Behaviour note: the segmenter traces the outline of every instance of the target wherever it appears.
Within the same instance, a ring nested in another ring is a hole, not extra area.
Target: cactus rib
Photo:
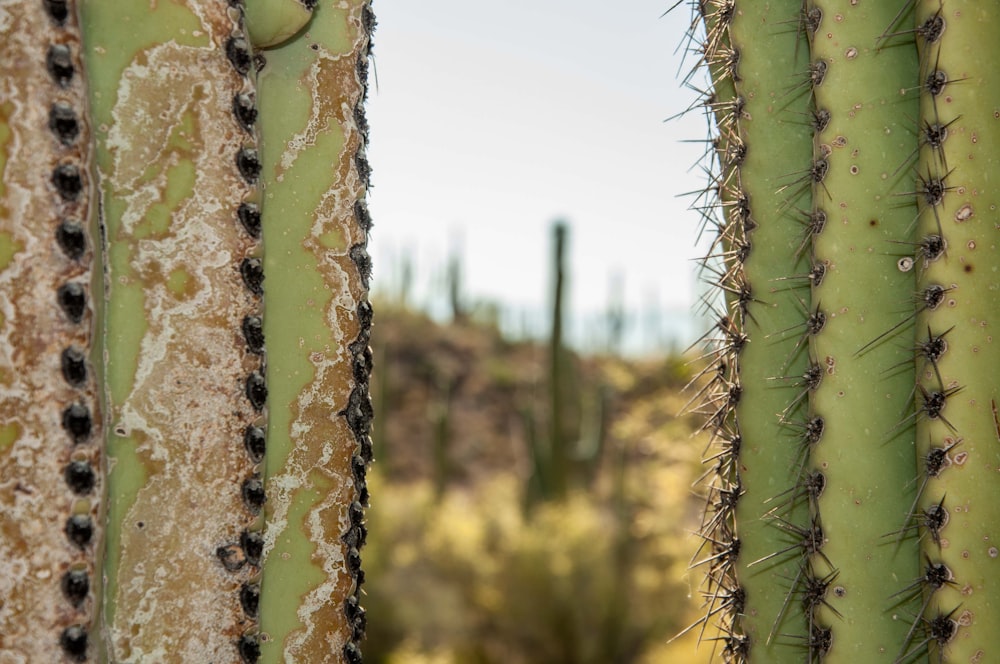
[[[908,417],[914,379],[911,344],[913,329],[913,273],[898,268],[898,247],[910,241],[914,211],[898,199],[912,186],[899,158],[910,150],[917,99],[909,84],[916,76],[917,62],[911,34],[882,38],[898,10],[892,3],[855,4],[815,1],[823,17],[812,41],[811,60],[825,65],[823,81],[815,87],[816,105],[829,112],[829,123],[815,135],[815,159],[826,164],[822,179],[814,181],[814,199],[829,215],[824,231],[815,237],[814,253],[826,266],[824,281],[813,289],[813,298],[827,314],[827,326],[811,339],[811,353],[820,360],[826,375],[811,399],[810,409],[826,421],[823,436],[814,449],[809,468],[824,472],[828,484],[818,503],[824,538],[822,559],[815,557],[810,563],[819,576],[838,572],[836,586],[814,610],[814,624],[829,630],[830,640],[823,662],[873,661],[894,653],[905,638],[907,624],[894,618],[889,598],[918,573],[919,558],[913,541],[887,538],[888,527],[913,502],[915,466],[912,419]]]
[[[234,99],[253,95],[251,55],[239,13],[226,3],[190,1],[148,7],[144,3],[88,2],[84,8],[87,58],[91,74],[91,106],[95,121],[107,256],[106,307],[109,524],[105,621],[107,657],[113,661],[164,660],[237,662],[244,658],[246,634],[256,626],[239,601],[241,588],[254,580],[260,562],[252,544],[256,515],[242,488],[254,475],[254,463],[242,446],[245,429],[261,422],[264,395],[262,357],[250,349],[240,329],[246,317],[260,314],[259,277],[252,271],[258,244],[236,221],[239,204],[257,198],[256,138],[235,111]]]
[[[800,653],[786,645],[790,635],[803,635],[806,625],[796,611],[801,562],[798,550],[776,555],[784,546],[779,535],[785,526],[798,529],[808,523],[808,504],[801,496],[801,464],[791,461],[787,450],[796,448],[799,423],[805,422],[806,396],[812,389],[802,380],[812,362],[800,343],[810,307],[809,252],[797,251],[802,235],[802,211],[810,209],[810,188],[790,183],[799,164],[808,164],[811,148],[808,120],[810,92],[797,86],[808,63],[800,1],[778,3],[736,3],[731,32],[734,47],[740,53],[735,89],[744,106],[736,122],[742,140],[738,150],[730,149],[730,160],[738,159],[738,193],[748,201],[750,222],[743,241],[747,249],[742,265],[742,327],[749,340],[737,358],[740,396],[734,407],[738,433],[741,438],[737,487],[743,493],[734,512],[741,549],[735,573],[746,596],[746,606],[740,620],[743,632],[750,642],[750,661],[789,662],[798,660]],[[779,57],[749,47],[762,38],[773,44]],[[777,159],[787,171],[765,168]]]
[[[5,69],[0,80],[0,652],[13,661],[83,661],[94,652],[92,636],[100,598],[100,552],[103,539],[103,480],[100,443],[103,431],[91,353],[94,348],[96,249],[87,237],[94,206],[91,147],[79,24],[75,4],[48,5],[0,0],[0,61]]]
[[[368,133],[362,107],[367,93],[367,68],[374,18],[368,1],[319,3],[307,31],[301,37],[266,51],[267,64],[258,81],[265,196],[261,208],[268,291],[264,329],[268,351],[268,379],[272,404],[267,435],[265,560],[261,588],[261,626],[270,638],[261,644],[262,661],[360,661],[359,643],[364,633],[363,611],[358,604],[363,577],[359,551],[365,542],[366,468],[371,458],[371,420],[374,412],[369,395],[371,307],[367,299],[370,260],[366,248],[370,220],[364,200],[370,174],[364,152]]]
[[[921,242],[936,235],[942,238],[940,256],[919,262],[918,289],[941,288],[943,295],[938,306],[922,308],[917,317],[918,339],[934,348],[934,338],[940,337],[939,351],[918,362],[916,440],[926,486],[913,513],[914,521],[923,523],[921,545],[926,559],[947,569],[947,582],[924,585],[924,614],[917,619],[905,653],[910,659],[930,650],[935,661],[944,663],[992,660],[1000,650],[996,625],[1000,619],[995,599],[1000,593],[1000,575],[995,573],[1000,545],[997,468],[1000,464],[1000,392],[995,374],[1000,362],[1000,352],[993,340],[993,317],[999,312],[995,211],[1000,199],[996,185],[997,151],[1000,141],[1000,79],[983,49],[994,42],[1000,12],[995,4],[949,0],[915,3],[914,26],[920,51],[920,125],[923,129],[917,171],[919,180],[917,232]],[[930,516],[941,513],[939,528]]]

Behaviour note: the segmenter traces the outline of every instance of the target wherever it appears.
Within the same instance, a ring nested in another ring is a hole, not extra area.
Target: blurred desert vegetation
[[[518,337],[500,329],[498,303],[467,302],[462,295],[460,262],[450,263],[441,297],[449,316],[433,316],[407,302],[405,284],[375,290],[376,321],[373,343],[376,361],[372,390],[376,411],[368,541],[364,553],[367,620],[366,661],[389,664],[642,664],[707,662],[714,647],[713,633],[696,628],[670,643],[671,638],[701,617],[700,570],[687,570],[698,553],[702,502],[692,485],[705,469],[700,460],[708,439],[697,431],[705,417],[694,412],[681,415],[691,394],[681,390],[701,369],[696,352],[682,353],[671,343],[659,352],[625,358],[614,346],[626,318],[609,307],[604,349],[573,350],[562,338],[565,317],[553,278],[549,338]],[[562,270],[559,223],[553,230],[553,276]]]

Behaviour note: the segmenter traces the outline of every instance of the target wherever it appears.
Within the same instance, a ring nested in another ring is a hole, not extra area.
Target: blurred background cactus
[[[373,378],[383,449],[371,473],[373,500],[366,553],[368,628],[366,659],[376,662],[546,662],[655,662],[698,661],[692,640],[667,644],[692,616],[684,574],[693,550],[688,532],[698,525],[698,501],[689,487],[701,468],[690,439],[698,425],[697,416],[674,417],[684,404],[683,387],[691,377],[690,356],[640,359],[564,349],[563,379],[576,385],[569,451],[563,459],[550,457],[548,436],[551,407],[549,340],[518,339],[505,335],[473,314],[462,326],[442,324],[417,311],[390,306],[391,293],[375,302],[380,312],[375,344],[385,344],[385,363]],[[566,472],[569,486],[561,497],[540,491],[538,456]],[[446,446],[440,445],[441,384],[450,384]],[[604,435],[593,430],[597,416],[604,417]],[[601,437],[605,442],[595,450],[591,441]],[[601,398],[603,410],[591,401]]]

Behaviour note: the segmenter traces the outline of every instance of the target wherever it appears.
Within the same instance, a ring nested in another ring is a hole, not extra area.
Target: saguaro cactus
[[[707,569],[705,618],[693,627],[722,629],[716,652],[727,662],[968,662],[1000,657],[996,640],[998,566],[1000,435],[992,326],[1000,308],[1000,280],[994,267],[1000,109],[996,75],[977,50],[998,23],[994,4],[955,0],[879,2],[703,0],[694,4],[693,39],[712,84],[704,104],[717,132],[708,156],[714,176],[700,208],[719,238],[705,265],[721,290],[701,396],[713,442],[702,550],[694,564]]]
[[[371,454],[369,277],[365,100],[373,16],[368,1],[335,2],[188,0],[167,3],[45,0],[0,1],[0,285],[0,502],[0,584],[0,661],[358,662],[364,630],[359,550],[365,542],[366,470]]]

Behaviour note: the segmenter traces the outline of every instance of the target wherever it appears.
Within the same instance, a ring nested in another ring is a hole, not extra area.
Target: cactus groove
[[[984,662],[995,656],[998,538],[997,472],[1000,462],[1000,425],[991,316],[1000,311],[994,237],[1000,85],[982,50],[1000,22],[992,3],[938,0],[873,3],[848,0],[755,3],[742,0],[692,1],[701,62],[713,84],[703,103],[717,134],[706,160],[713,166],[708,196],[695,204],[718,234],[705,268],[718,288],[716,338],[711,337],[700,397],[714,443],[700,563],[707,570],[705,616],[695,626],[707,634],[722,630],[713,652],[731,662]]]

